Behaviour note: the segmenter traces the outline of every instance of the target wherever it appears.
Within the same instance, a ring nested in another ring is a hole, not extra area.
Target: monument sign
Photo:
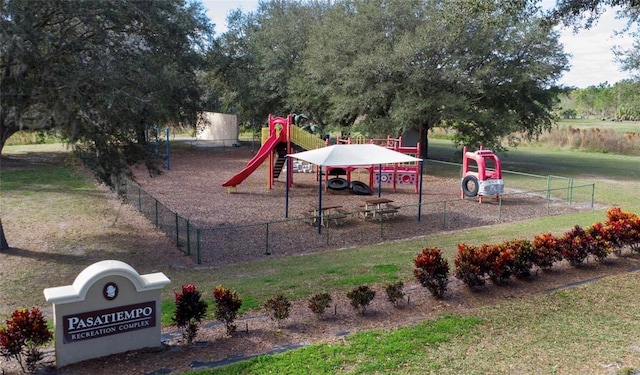
[[[85,360],[142,348],[161,346],[161,290],[171,281],[162,273],[140,275],[128,264],[115,260],[106,260],[94,264],[84,269],[76,278],[72,285],[44,289],[45,299],[53,305],[56,357],[56,363],[58,367]]]

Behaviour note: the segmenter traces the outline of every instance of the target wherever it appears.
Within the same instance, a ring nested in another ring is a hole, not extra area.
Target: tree
[[[447,126],[456,130],[456,142],[473,147],[481,145],[501,150],[501,138],[518,133],[531,139],[552,125],[551,111],[559,90],[552,85],[567,68],[567,58],[551,27],[541,22],[539,10],[524,1],[497,2],[492,0],[467,2],[415,1],[397,2],[353,0],[338,2],[328,16],[324,27],[312,32],[305,67],[307,76],[323,89],[331,107],[332,121],[337,123],[352,122],[356,117],[365,118],[361,123],[369,133],[399,135],[410,129],[420,130],[422,143],[426,146],[428,129],[437,126]],[[423,146],[423,157],[428,149]]]
[[[241,122],[251,122],[257,119],[264,119],[271,113],[299,113],[300,103],[311,104],[304,101],[304,93],[308,87],[300,82],[299,68],[306,46],[310,30],[319,24],[323,10],[328,6],[319,2],[306,3],[283,0],[276,0],[261,3],[255,13],[243,14],[239,9],[228,15],[229,30],[216,40],[217,48],[213,50],[210,59],[213,66],[210,79],[216,90],[223,99],[221,103],[224,110],[237,114]],[[302,95],[292,94],[291,89]]]
[[[426,146],[428,130],[436,126],[446,126],[456,130],[456,141],[472,147],[482,145],[501,150],[504,136],[515,144],[520,137],[533,138],[552,125],[551,111],[560,90],[553,85],[567,67],[567,59],[550,24],[542,22],[542,12],[527,0],[498,1],[492,0],[468,1],[413,0],[392,2],[381,0],[343,0],[325,4],[315,1],[304,2],[281,0],[262,4],[255,14],[232,13],[230,31],[217,40],[221,49],[214,55],[217,62],[214,77],[224,77],[220,84],[226,103],[235,107],[245,120],[265,117],[269,113],[308,113],[312,122],[341,129],[361,130],[372,136],[400,135],[409,130],[420,130],[422,144]],[[424,157],[428,147],[422,147]]]
[[[637,0],[556,0],[556,7],[549,12],[548,17],[549,21],[554,22],[561,22],[568,26],[583,27],[589,28],[607,8],[618,7],[625,14],[633,20],[637,20],[640,15],[639,5]]]
[[[109,184],[133,163],[145,157],[145,127],[149,125],[175,123],[195,124],[201,101],[201,92],[196,77],[196,70],[204,68],[204,53],[213,32],[200,4],[181,0],[134,1],[102,0],[97,2],[56,0],[2,0],[0,15],[0,85],[2,89],[0,112],[0,151],[9,137],[20,130],[57,129],[93,169],[99,178]]]

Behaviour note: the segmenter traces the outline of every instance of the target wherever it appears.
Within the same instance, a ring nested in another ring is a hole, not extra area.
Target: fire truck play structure
[[[465,145],[463,152],[462,174],[461,187],[461,198],[478,196],[480,204],[482,201],[482,196],[488,196],[495,195],[497,200],[500,195],[504,193],[504,183],[502,177],[500,159],[490,150],[484,150],[481,146],[480,150],[473,152],[468,152]],[[476,166],[478,171],[470,171],[470,163]]]

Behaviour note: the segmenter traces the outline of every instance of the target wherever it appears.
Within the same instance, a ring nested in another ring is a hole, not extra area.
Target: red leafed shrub
[[[517,277],[521,278],[531,276],[531,271],[535,263],[535,253],[532,245],[530,241],[525,239],[516,239],[514,240],[505,241],[502,246],[511,249],[513,257],[512,273]]]
[[[175,311],[172,319],[178,327],[184,329],[183,337],[187,345],[191,345],[198,331],[198,326],[203,318],[205,317],[207,309],[207,303],[201,300],[201,294],[192,283],[181,286],[181,293],[175,292]]]
[[[375,292],[367,286],[363,285],[355,288],[347,293],[347,297],[351,300],[351,304],[353,308],[357,310],[361,315],[364,315],[367,307],[375,297]]]
[[[42,358],[41,346],[51,340],[53,336],[47,327],[47,324],[41,312],[36,306],[31,309],[21,309],[13,311],[11,316],[6,322],[6,327],[0,328],[0,352],[6,359],[14,359],[18,361],[23,372],[27,372],[34,373],[38,366],[38,363]]]
[[[640,216],[620,209],[617,206],[616,208],[612,208],[607,211],[607,218],[605,222],[606,237],[613,245],[617,250],[618,255],[622,247],[629,246],[632,251],[640,252]]]
[[[483,245],[480,247],[469,245],[462,243],[458,245],[458,252],[454,260],[455,270],[455,277],[464,282],[470,289],[475,290],[479,287],[485,284],[485,276],[489,273],[490,269],[489,257],[490,253],[488,245]]]
[[[281,292],[274,297],[267,299],[263,307],[264,307],[271,319],[276,321],[277,326],[280,327],[281,322],[290,316],[291,303]]]
[[[416,268],[414,270],[414,275],[421,285],[429,290],[434,297],[438,298],[442,298],[446,290],[448,282],[450,269],[447,260],[443,258],[441,250],[435,247],[430,248],[423,248],[421,253],[416,256],[413,261]]]
[[[636,216],[630,220],[629,227],[629,235],[628,244],[632,251],[636,252],[640,252],[640,216]]]
[[[242,299],[238,296],[236,292],[226,288],[221,285],[219,285],[214,288],[214,297],[216,309],[215,315],[216,319],[224,323],[226,328],[226,333],[229,335],[236,331],[236,325],[233,323],[242,304]]]
[[[562,260],[562,256],[560,250],[562,245],[560,239],[550,233],[546,233],[534,236],[531,244],[532,244],[534,255],[534,264],[543,270],[547,270],[551,268],[555,262]]]
[[[315,294],[309,299],[308,304],[309,309],[320,319],[322,318],[325,311],[330,305],[332,299],[329,293],[320,293],[319,294]]]
[[[573,266],[580,266],[589,255],[589,251],[588,251],[591,240],[583,228],[577,225],[572,229],[565,233],[563,237],[559,241],[562,257],[568,261]]]
[[[611,252],[612,244],[605,226],[603,223],[598,222],[593,224],[585,229],[585,232],[589,239],[587,251],[591,255],[596,258],[597,261],[601,262],[605,260]]]
[[[486,245],[487,256],[487,260],[489,267],[489,276],[493,283],[497,285],[502,285],[507,282],[512,273],[514,262],[514,255],[512,249],[504,244]]]
[[[385,290],[387,297],[388,301],[392,303],[394,307],[398,307],[405,295],[404,291],[403,293],[404,284],[401,280],[396,282],[385,285]]]

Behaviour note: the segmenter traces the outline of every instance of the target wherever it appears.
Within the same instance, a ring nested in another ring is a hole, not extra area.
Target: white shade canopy
[[[380,146],[373,144],[339,144],[287,155],[287,156],[313,164],[320,166],[342,166],[349,165],[356,166],[413,162],[423,161],[421,159],[408,155]]]

